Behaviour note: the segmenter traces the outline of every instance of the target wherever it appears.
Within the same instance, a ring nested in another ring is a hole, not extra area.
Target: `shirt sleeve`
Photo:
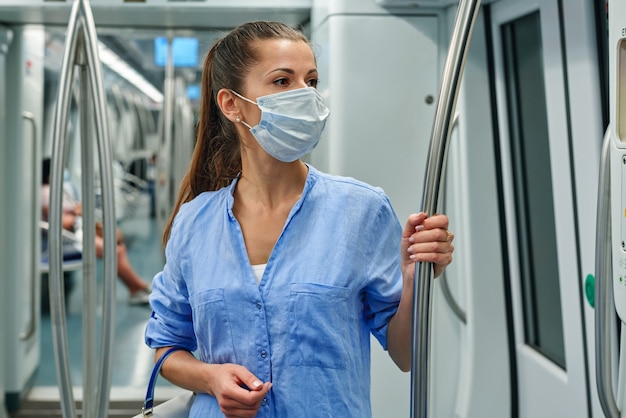
[[[375,221],[370,224],[368,239],[371,246],[371,250],[368,260],[368,282],[365,289],[365,296],[364,318],[369,328],[385,350],[387,349],[387,331],[389,322],[398,309],[402,290],[402,276],[400,266],[400,242],[402,230],[400,224],[388,198],[384,195],[383,204],[380,208]]]
[[[147,324],[145,334],[145,342],[149,347],[154,348],[169,346],[177,346],[190,351],[196,350],[197,344],[193,327],[191,307],[189,303],[188,290],[178,257],[179,251],[182,247],[178,238],[181,234],[177,232],[176,222],[172,229],[172,233],[166,247],[166,263],[163,270],[154,277],[152,285],[153,289],[150,298],[152,312]]]

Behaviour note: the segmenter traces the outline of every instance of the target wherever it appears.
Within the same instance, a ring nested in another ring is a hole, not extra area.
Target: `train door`
[[[4,280],[1,294],[2,317],[11,319],[5,322],[4,349],[5,361],[4,380],[7,409],[12,410],[19,405],[32,381],[40,356],[39,336],[40,332],[39,301],[41,247],[39,225],[41,207],[39,198],[40,194],[41,125],[43,109],[44,35],[43,27],[32,25],[12,26],[13,38],[6,57],[6,98],[10,101],[5,110],[6,123],[4,127],[6,136],[0,156],[0,179],[2,183],[2,238],[5,245],[0,262],[0,274]]]
[[[571,153],[565,73],[564,69],[559,10],[562,5],[556,0],[506,0],[492,5],[492,26],[497,108],[502,168],[502,195],[509,265],[505,274],[510,282],[513,319],[514,354],[517,365],[517,392],[520,417],[590,416],[587,361],[583,319],[577,229],[576,197]]]

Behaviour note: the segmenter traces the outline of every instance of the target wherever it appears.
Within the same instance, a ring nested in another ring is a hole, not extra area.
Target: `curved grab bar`
[[[92,112],[88,84],[89,76],[85,53],[82,49],[77,57],[77,64],[79,68],[79,87],[77,97],[77,104],[80,110],[79,115],[79,124],[81,143],[81,174],[83,226],[83,314],[82,328],[83,350],[82,366],[83,382],[83,407],[85,416],[95,416],[95,402],[97,383],[93,365],[97,363],[95,348],[96,344],[96,328],[97,324],[96,313],[93,307],[97,305],[95,242],[95,196],[93,192],[94,180],[94,155],[93,144],[88,140],[91,130],[90,116]],[[84,44],[84,38],[80,40]]]
[[[610,166],[609,159],[611,139],[609,126],[606,131],[602,148],[597,203],[595,270],[595,340],[596,362],[596,385],[600,403],[605,416],[609,418],[618,418],[620,414],[615,399],[612,382],[613,378],[611,360],[611,316],[613,312],[611,301],[612,292],[611,237],[610,200],[611,196],[610,183]]]
[[[106,113],[106,98],[102,73],[102,68],[98,53],[96,28],[91,10],[87,4],[87,0],[83,0],[83,10],[85,22],[85,40],[86,54],[92,91],[94,95],[93,101],[95,114],[99,163],[101,174],[103,194],[103,231],[105,239],[104,246],[104,285],[103,310],[109,315],[103,315],[102,322],[101,344],[99,369],[98,400],[96,410],[99,417],[106,418],[108,409],[112,374],[112,356],[114,345],[113,333],[114,329],[114,319],[116,272],[117,259],[116,224],[112,163],[112,159]]]
[[[441,186],[442,171],[445,164],[451,121],[454,110],[467,50],[480,5],[480,0],[461,0],[457,13],[449,50],[445,63],[430,142],[422,202],[422,211],[430,216],[436,212],[439,202],[439,194]],[[413,323],[411,373],[411,417],[428,417],[429,406],[430,350],[430,323],[432,307],[432,290],[433,270],[431,264],[416,263],[413,302]]]
[[[57,102],[54,121],[50,181],[49,230],[48,242],[49,248],[49,279],[50,315],[52,327],[53,345],[57,370],[62,415],[66,418],[76,418],[69,365],[69,358],[63,287],[62,256],[62,198],[64,155],[66,136],[66,122],[68,118],[70,102],[71,85],[74,75],[72,62],[77,50],[79,26],[79,4],[75,2],[71,12],[68,28],[61,73],[59,79]]]
[[[111,154],[106,119],[105,99],[100,63],[97,53],[97,35],[88,0],[75,0],[71,12],[59,84],[54,123],[53,152],[50,183],[50,234],[49,238],[50,254],[50,304],[55,358],[59,380],[60,399],[63,417],[76,418],[69,367],[67,334],[62,277],[61,231],[63,166],[67,124],[74,73],[74,64],[87,65],[80,78],[83,83],[89,79],[93,100],[102,184],[104,253],[104,281],[103,314],[101,332],[100,362],[98,366],[99,382],[95,385],[95,378],[87,373],[87,381],[83,382],[84,395],[83,406],[85,416],[107,416],[112,367],[111,358],[113,339],[114,294],[116,261],[115,220]],[[95,279],[89,280],[92,273],[88,262],[83,264],[85,282],[88,287],[83,305],[85,311],[94,311],[84,317],[85,322],[92,321],[94,330],[96,304],[89,301],[94,299]],[[83,338],[84,350],[89,358],[95,358],[95,336],[89,332]],[[94,174],[93,160],[83,152],[82,159],[83,175]],[[83,178],[83,196],[90,206],[88,194],[93,193],[93,181]],[[83,116],[81,132],[83,148],[91,149],[85,125],[87,119]],[[84,256],[95,252],[95,241],[85,238]],[[86,222],[85,235],[92,233],[92,225]],[[86,221],[93,215],[83,211]],[[87,95],[85,89],[81,93],[81,102]],[[81,113],[87,109],[81,104]],[[95,396],[96,402],[91,402]]]
[[[37,299],[35,295],[38,290],[36,276],[40,262],[40,247],[34,244],[38,241],[38,233],[39,229],[37,226],[40,219],[40,214],[39,199],[33,198],[32,211],[33,220],[31,234],[32,243],[31,248],[31,264],[33,271],[31,282],[30,309],[30,319],[27,328],[19,336],[20,340],[25,341],[30,339],[36,333],[36,318],[38,314],[36,303]],[[24,120],[28,121],[31,127],[32,141],[32,162],[38,164],[37,139],[38,131],[35,116],[30,112],[24,111],[21,116]],[[33,175],[32,186],[32,190],[33,196],[39,196],[40,185],[39,183],[40,179]]]

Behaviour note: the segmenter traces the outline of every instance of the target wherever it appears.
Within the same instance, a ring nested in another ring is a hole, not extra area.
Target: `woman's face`
[[[244,80],[243,91],[239,93],[254,101],[259,97],[285,91],[307,87],[317,87],[318,76],[315,59],[312,50],[306,42],[279,39],[259,41],[254,45],[259,61],[253,65]],[[252,126],[257,125],[261,116],[261,110],[255,105],[241,99],[242,118]]]

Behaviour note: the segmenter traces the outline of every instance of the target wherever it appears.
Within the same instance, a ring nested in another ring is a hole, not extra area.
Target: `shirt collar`
[[[302,192],[302,196],[294,206],[291,213],[295,213],[299,209],[309,192],[313,187],[319,177],[319,171],[312,166],[305,163],[308,169],[308,172],[304,187]],[[236,186],[241,176],[240,172],[233,180],[229,186],[227,186],[228,193],[227,198],[227,208],[229,215],[232,219],[235,219],[234,215],[232,212],[234,201],[234,191]]]

